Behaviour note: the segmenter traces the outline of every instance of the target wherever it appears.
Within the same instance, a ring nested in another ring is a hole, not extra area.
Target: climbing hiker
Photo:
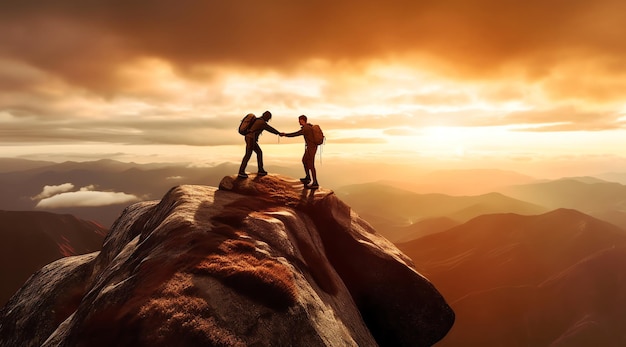
[[[258,168],[257,176],[264,176],[268,174],[264,169],[263,158],[263,153],[261,148],[258,143],[258,139],[262,132],[265,130],[278,135],[280,132],[268,124],[268,123],[272,117],[271,111],[265,111],[261,117],[251,120],[252,124],[246,130],[244,135],[246,147],[246,150],[239,170],[238,177],[247,179],[248,175],[245,171],[247,164],[251,157],[253,151],[256,153]],[[240,128],[240,134],[243,124],[243,119]]]
[[[315,164],[315,156],[317,152],[318,145],[322,144],[324,140],[323,134],[319,126],[308,123],[307,116],[302,115],[297,118],[301,128],[299,131],[288,133],[280,133],[281,136],[291,137],[302,136],[304,137],[305,145],[305,149],[302,161],[305,172],[305,176],[299,180],[304,184],[305,188],[311,189],[315,189],[319,188],[319,184],[317,178]],[[310,181],[311,185],[307,185]]]

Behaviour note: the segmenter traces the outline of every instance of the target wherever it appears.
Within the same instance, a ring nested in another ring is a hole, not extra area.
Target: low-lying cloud
[[[35,200],[39,200],[35,207],[47,209],[74,207],[94,207],[120,204],[136,202],[140,200],[136,195],[119,192],[97,191],[93,185],[82,187],[77,191],[69,191],[74,189],[74,185],[70,183],[66,183],[58,186],[45,186],[42,192],[31,199]]]
[[[70,183],[63,183],[65,184],[57,185],[48,185],[44,186],[42,192],[39,194],[31,198],[31,199],[36,200],[40,200],[48,198],[52,196],[66,192],[72,190],[74,187],[74,185]]]

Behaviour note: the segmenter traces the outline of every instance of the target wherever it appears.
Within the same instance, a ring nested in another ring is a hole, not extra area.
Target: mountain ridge
[[[509,196],[526,201],[532,202],[552,209],[559,208],[568,208],[575,209],[598,218],[603,219],[622,227],[626,227],[626,186],[620,183],[604,181],[593,179],[564,178],[537,183],[512,186],[500,191]]]
[[[380,232],[391,241],[397,242],[406,238],[406,227],[420,221],[436,218],[446,217],[458,223],[463,223],[476,216],[501,212],[513,212],[530,215],[545,212],[549,210],[542,206],[510,197],[498,192],[494,192],[471,196],[455,196],[434,193],[424,194],[415,193],[410,191],[377,183],[367,183],[341,187],[336,193]],[[432,233],[431,229],[423,231],[422,235]],[[418,233],[412,232],[418,237]]]
[[[559,208],[537,216],[510,214],[483,215],[445,231],[396,245],[414,261],[417,269],[431,280],[448,300],[457,314],[457,322],[448,335],[438,345],[445,346],[470,345],[493,346],[508,345],[512,346],[549,345],[556,341],[569,341],[569,345],[584,346],[584,335],[588,333],[611,347],[618,340],[625,317],[607,308],[610,302],[616,302],[618,308],[623,301],[619,291],[626,287],[620,276],[621,262],[610,263],[610,259],[622,259],[626,254],[626,231],[610,223],[572,209]],[[606,332],[585,329],[577,330],[573,317],[581,320],[592,314],[600,315],[603,323],[597,328]],[[593,268],[584,264],[596,264]],[[571,329],[572,336],[566,334]]]

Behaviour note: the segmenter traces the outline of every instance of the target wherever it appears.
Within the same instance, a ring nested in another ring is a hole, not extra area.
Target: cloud
[[[9,142],[37,142],[41,141],[62,143],[73,142],[131,143],[136,144],[171,144],[202,145],[206,146],[230,144],[238,144],[242,141],[235,131],[239,121],[236,117],[217,119],[210,119],[195,117],[189,117],[185,119],[174,117],[163,119],[156,119],[148,117],[139,117],[129,120],[120,117],[109,120],[101,120],[77,119],[71,123],[64,120],[45,119],[34,123],[31,119],[17,119],[4,125],[2,141]]]
[[[624,124],[619,121],[619,116],[612,112],[583,112],[570,107],[544,110],[533,110],[529,111],[512,113],[505,118],[507,123],[521,125],[517,130],[526,131],[598,131],[620,129],[624,128]]]
[[[96,191],[95,185],[90,185],[82,187],[77,191],[71,191],[75,186],[69,182],[64,184],[55,186],[45,185],[41,193],[31,199],[35,200],[39,200],[35,207],[38,208],[53,208],[76,207],[94,207],[128,203],[135,202],[140,200],[137,196],[120,192],[114,192]]]
[[[67,192],[73,189],[74,185],[70,183],[63,183],[65,184],[57,185],[48,185],[44,186],[42,192],[35,196],[30,199],[34,200],[39,200],[48,198],[61,193]]]
[[[406,128],[394,128],[384,129],[383,133],[390,136],[415,136],[418,134],[414,128],[408,128],[404,127]]]
[[[78,190],[81,191],[91,191],[95,190],[95,186],[94,185],[90,185],[88,186],[82,187]]]
[[[383,144],[387,143],[387,139],[373,137],[369,137],[367,138],[339,138],[333,139],[332,138],[331,143],[342,144]]]
[[[2,27],[0,31],[5,53],[75,83],[96,89],[110,89],[116,82],[118,67],[124,62],[143,57],[157,57],[173,63],[181,73],[197,75],[198,67],[210,65],[231,65],[267,69],[292,69],[312,59],[332,61],[363,61],[399,56],[417,56],[434,58],[448,70],[470,75],[489,75],[505,73],[510,65],[522,67],[527,76],[534,78],[550,74],[551,69],[564,61],[581,60],[591,57],[603,57],[605,69],[624,72],[625,67],[616,63],[622,60],[625,30],[622,21],[626,6],[621,0],[602,0],[591,2],[537,1],[523,2],[503,2],[494,0],[431,2],[400,1],[367,3],[348,1],[289,2],[285,1],[262,2],[251,0],[225,2],[188,0],[174,3],[162,0],[132,2],[93,1],[82,3],[62,1],[33,5],[29,3],[0,5]]]
[[[37,203],[36,208],[47,208],[49,209],[71,207],[93,207],[129,203],[139,201],[140,199],[134,195],[118,192],[109,192],[97,191],[81,190],[79,191],[62,193],[43,199]]]
[[[65,1],[38,2],[0,1],[0,142],[11,145],[100,143],[115,145],[170,145],[213,146],[241,144],[243,139],[234,130],[244,113],[274,111],[273,127],[283,130],[294,125],[295,116],[305,113],[328,130],[345,131],[335,142],[375,142],[359,131],[373,129],[388,135],[402,135],[401,127],[456,126],[517,126],[524,131],[597,131],[623,127],[613,120],[623,107],[622,89],[626,88],[626,75],[623,15],[626,5],[622,0],[505,2],[493,0],[461,1],[420,1],[340,2],[324,0],[314,2],[241,0],[237,1]]]

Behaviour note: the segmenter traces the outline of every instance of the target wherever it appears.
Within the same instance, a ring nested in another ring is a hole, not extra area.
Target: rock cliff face
[[[454,313],[431,283],[414,270],[411,260],[378,234],[329,190],[305,191],[299,182],[278,176],[254,177],[244,180],[229,176],[223,179],[218,188],[203,186],[178,186],[169,191],[160,202],[142,202],[129,206],[113,226],[100,252],[57,260],[32,276],[0,312],[0,345],[41,346],[265,346],[429,346],[444,337],[454,322]]]

